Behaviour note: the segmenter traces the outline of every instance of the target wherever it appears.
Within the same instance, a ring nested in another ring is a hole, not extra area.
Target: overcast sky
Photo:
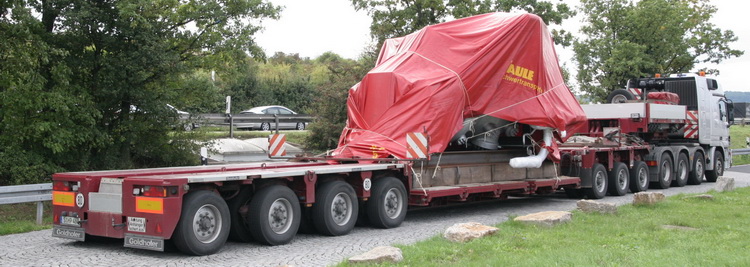
[[[285,6],[280,20],[264,22],[265,30],[257,36],[256,40],[269,56],[278,51],[289,53],[299,53],[300,56],[314,58],[327,51],[331,51],[348,58],[356,58],[361,54],[364,47],[370,43],[369,30],[371,20],[365,12],[355,12],[349,0],[269,0],[275,4]],[[750,1],[728,0],[714,0],[710,2],[719,9],[711,21],[722,29],[732,30],[740,39],[731,45],[735,49],[746,50],[745,55],[722,62],[719,66],[707,66],[721,70],[718,78],[726,91],[750,91],[750,84],[741,78],[748,75],[750,68],[750,27],[746,26],[747,12],[750,8]],[[558,48],[558,52],[561,62],[571,70],[575,68],[575,63],[571,59],[573,54],[570,48],[566,49]],[[581,24],[580,17],[566,20],[561,27],[571,31],[577,31]],[[563,0],[574,6],[578,5],[578,0]],[[698,69],[707,65],[697,65]]]

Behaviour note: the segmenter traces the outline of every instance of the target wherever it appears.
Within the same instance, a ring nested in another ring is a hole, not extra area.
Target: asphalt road
[[[385,230],[365,227],[356,227],[348,236],[330,237],[316,235],[300,234],[291,244],[272,247],[249,243],[239,243],[229,242],[219,253],[209,256],[193,257],[174,252],[156,252],[132,249],[122,247],[122,240],[110,240],[90,242],[78,242],[51,237],[51,230],[46,230],[14,235],[0,236],[0,265],[5,266],[206,266],[279,266],[287,265],[302,266],[320,266],[331,265],[380,245],[409,244],[437,235],[453,224],[472,221],[487,224],[495,224],[506,220],[511,216],[551,210],[566,211],[575,209],[575,200],[566,198],[563,193],[549,196],[522,198],[513,198],[508,200],[430,209],[410,210],[405,222],[398,228]],[[750,166],[746,165],[729,169],[724,176],[735,178],[736,187],[750,186]],[[667,196],[682,193],[699,193],[708,191],[714,187],[714,183],[704,183],[700,185],[662,190]],[[602,201],[612,203],[623,204],[632,202],[632,194],[620,197],[606,197]]]

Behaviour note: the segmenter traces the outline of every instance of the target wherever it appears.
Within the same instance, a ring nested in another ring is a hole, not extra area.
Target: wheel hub
[[[221,230],[217,225],[220,225],[222,223],[222,219],[219,215],[219,211],[214,205],[206,204],[197,210],[193,219],[193,231],[194,235],[198,241],[205,243],[209,243],[215,240],[218,236]]]
[[[290,212],[291,208],[291,204],[285,199],[278,199],[272,203],[269,210],[268,219],[269,225],[272,231],[279,234],[286,232],[291,226],[291,218],[292,214]]]
[[[350,220],[351,216],[351,205],[350,200],[345,193],[338,193],[334,198],[332,202],[331,209],[331,213],[333,221],[338,225],[344,225]]]

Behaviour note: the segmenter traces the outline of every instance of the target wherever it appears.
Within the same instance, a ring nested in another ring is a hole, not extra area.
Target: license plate
[[[64,225],[79,226],[80,226],[80,222],[79,224],[80,219],[77,217],[65,216],[61,216],[61,218],[60,223]]]
[[[145,218],[135,217],[128,217],[128,231],[135,232],[146,232],[146,220]]]
[[[83,228],[75,227],[60,226],[54,225],[52,231],[52,236],[57,237],[76,240],[79,241],[85,241],[85,231]]]
[[[159,251],[164,251],[164,239],[159,237],[146,236],[126,233],[124,240],[124,247],[136,248],[143,249]]]

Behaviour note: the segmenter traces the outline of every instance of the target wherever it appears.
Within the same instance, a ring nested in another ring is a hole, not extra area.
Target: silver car
[[[256,107],[246,110],[240,112],[240,114],[260,114],[271,115],[278,114],[281,118],[284,115],[296,115],[297,113],[288,108],[281,106],[259,106],[261,107]],[[237,123],[235,124],[237,128],[242,128],[259,129],[265,131],[269,131],[276,128],[275,122],[252,122],[248,123]],[[279,120],[279,129],[304,130],[306,127],[306,122],[301,120],[289,119]]]

